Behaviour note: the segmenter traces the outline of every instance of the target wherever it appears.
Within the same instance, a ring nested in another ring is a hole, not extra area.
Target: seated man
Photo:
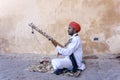
[[[73,73],[77,73],[76,77],[77,76],[79,76],[81,71],[85,69],[85,65],[86,64],[82,63],[82,57],[83,53],[82,49],[82,45],[80,37],[78,36],[78,32],[80,32],[81,28],[79,24],[75,22],[71,22],[69,25],[68,29],[68,33],[71,37],[68,42],[63,49],[62,47],[61,47],[54,42],[52,41],[53,44],[56,48],[59,53],[60,54],[66,57],[59,59],[52,59],[52,60],[51,62],[54,69],[55,71],[53,72],[57,75],[61,74],[63,69],[66,68],[70,70],[72,70]]]

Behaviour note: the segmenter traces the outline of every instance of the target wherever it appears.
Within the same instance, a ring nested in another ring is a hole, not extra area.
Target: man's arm
[[[67,56],[73,54],[71,53],[75,52],[75,50],[79,47],[80,43],[78,39],[73,39],[71,43],[69,43],[69,45],[67,47],[63,48],[59,46],[56,46],[56,48],[60,54]]]

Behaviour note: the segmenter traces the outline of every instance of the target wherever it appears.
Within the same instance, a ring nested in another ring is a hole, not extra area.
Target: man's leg
[[[72,64],[70,60],[66,58],[62,58],[64,59],[53,59],[51,62],[54,69],[56,73],[60,74],[61,72],[62,74],[62,69],[65,68],[71,68],[72,66]]]

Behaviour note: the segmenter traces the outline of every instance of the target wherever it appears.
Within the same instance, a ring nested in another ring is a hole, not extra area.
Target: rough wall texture
[[[53,37],[57,40],[62,44],[66,43],[69,38],[67,34],[67,30],[68,24],[70,21],[76,21],[80,23],[82,27],[82,29],[80,33],[79,34],[82,40],[84,53],[88,54],[91,53],[120,53],[120,49],[119,51],[120,45],[120,16],[120,0],[68,0],[49,0],[51,1],[45,0],[0,0],[0,52],[3,53],[30,53],[51,54],[56,54],[55,48],[52,45],[49,41],[40,34],[36,32],[35,31],[35,35],[31,34],[31,29],[28,25],[28,23],[32,22],[36,25],[41,29]]]

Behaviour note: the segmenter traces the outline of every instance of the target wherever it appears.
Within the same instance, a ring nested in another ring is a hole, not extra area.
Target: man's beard
[[[68,32],[68,35],[72,36],[74,33],[73,32],[69,33],[71,32]]]

